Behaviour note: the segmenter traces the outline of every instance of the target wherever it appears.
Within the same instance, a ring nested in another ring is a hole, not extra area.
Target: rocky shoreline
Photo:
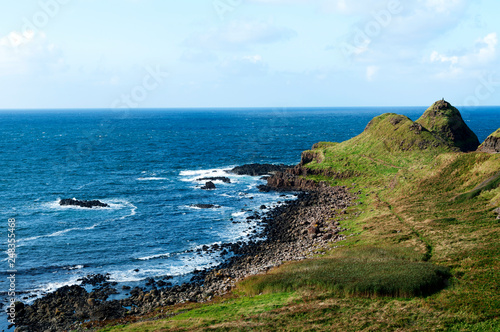
[[[150,290],[137,287],[129,291],[130,297],[119,300],[107,300],[110,295],[116,292],[116,283],[110,283],[105,276],[91,276],[81,283],[97,286],[90,293],[78,285],[64,287],[36,301],[28,307],[18,302],[16,319],[17,325],[16,331],[60,331],[103,326],[104,322],[130,316],[146,314],[158,308],[185,302],[205,302],[230,291],[237,281],[251,275],[262,273],[287,261],[301,260],[311,256],[320,249],[331,244],[345,239],[341,222],[349,217],[347,208],[355,204],[356,195],[351,193],[344,187],[330,187],[323,183],[316,183],[299,178],[303,173],[298,166],[294,168],[287,167],[280,169],[272,168],[273,175],[267,179],[268,185],[261,187],[263,191],[273,190],[298,192],[297,200],[288,201],[265,214],[253,216],[260,219],[264,230],[247,243],[230,243],[203,248],[204,251],[221,251],[221,255],[228,255],[226,262],[210,270],[196,271],[190,283],[172,286],[168,281],[168,277],[158,280],[148,279],[147,284]],[[249,168],[254,175],[262,175],[260,166],[256,171]],[[257,242],[255,238],[266,238]]]

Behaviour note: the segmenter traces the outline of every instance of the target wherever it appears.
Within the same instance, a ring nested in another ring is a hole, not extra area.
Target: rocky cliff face
[[[479,146],[478,150],[479,152],[494,153],[500,153],[500,127],[497,131],[492,134]]]
[[[315,190],[319,188],[329,187],[325,182],[318,182],[304,178],[305,176],[312,175],[320,175],[328,178],[337,179],[344,179],[360,175],[353,171],[343,172],[339,172],[332,169],[312,169],[303,167],[299,164],[293,168],[288,169],[283,172],[278,172],[267,179],[267,185],[261,186],[258,188],[262,191],[269,191],[273,190],[282,191],[308,191]]]
[[[434,135],[439,138],[445,141],[449,144],[458,148],[464,152],[472,151],[476,150],[480,143],[477,137],[463,120],[459,111],[449,103],[443,99],[434,103],[431,107],[426,110],[422,116],[415,122],[420,124]]]

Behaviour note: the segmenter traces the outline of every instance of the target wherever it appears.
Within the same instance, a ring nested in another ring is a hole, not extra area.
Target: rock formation
[[[477,151],[481,152],[492,153],[500,153],[500,127],[499,129],[489,136],[479,147]]]
[[[238,166],[227,172],[239,175],[246,175],[255,176],[270,175],[276,172],[280,172],[292,167],[294,166],[279,165],[267,164],[247,164],[249,165]]]
[[[431,107],[427,109],[424,113],[416,122],[428,130],[435,136],[443,140],[452,146],[459,148],[462,152],[467,152],[476,150],[480,143],[477,137],[463,120],[459,111],[454,107],[443,99],[434,103]]]
[[[210,181],[209,181],[207,182],[206,182],[204,186],[201,187],[201,189],[206,190],[212,190],[216,189],[216,187],[214,183]]]
[[[109,207],[109,205],[105,203],[103,203],[97,200],[88,201],[84,200],[77,200],[73,198],[74,199],[62,199],[59,203],[59,205],[64,206],[76,206],[88,208],[99,207]]]

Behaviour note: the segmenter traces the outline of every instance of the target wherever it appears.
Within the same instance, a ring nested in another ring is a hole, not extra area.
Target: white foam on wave
[[[226,209],[226,207],[217,204],[213,204],[214,206],[215,207],[207,208],[203,208],[191,205],[182,205],[178,207],[181,209],[188,209],[197,210],[216,211],[221,211]]]
[[[142,177],[135,179],[138,181],[156,181],[167,180],[167,178],[163,177]]]
[[[169,253],[163,253],[165,254],[161,254],[153,255],[144,257],[136,258],[139,260],[145,261],[160,258],[167,258],[171,256],[171,254]]]
[[[59,231],[49,234],[36,236],[18,240],[18,243],[28,242],[36,240],[42,238],[57,237],[67,233],[70,232],[74,231],[91,230],[98,226],[98,224],[94,224],[94,225],[89,227],[83,228],[72,228]]]
[[[70,266],[66,268],[63,269],[70,270],[76,270],[83,269],[84,267],[84,265],[77,265],[73,266]]]
[[[202,182],[206,180],[198,180],[198,179],[210,177],[225,177],[232,178],[234,175],[225,172],[233,168],[221,168],[219,169],[196,170],[190,170],[182,171],[178,174],[182,177],[181,181],[188,182]],[[212,182],[223,182],[216,180]]]
[[[122,220],[132,216],[136,215],[137,209],[139,208],[133,204],[127,201],[123,200],[120,200],[118,204],[119,206],[120,204],[123,209],[123,207],[130,208],[130,213],[127,215],[120,217],[120,220]],[[112,203],[107,203],[111,206],[112,206]]]
[[[247,212],[242,211],[240,212],[235,212],[230,215],[233,217],[237,217],[244,216]]]
[[[65,286],[80,285],[82,281],[80,280],[81,276],[74,276],[74,277],[68,280],[59,282],[51,282],[37,288],[33,290],[33,294],[37,296],[32,298],[26,300],[27,305],[32,303],[37,299],[44,295],[44,294],[53,292],[60,288]]]

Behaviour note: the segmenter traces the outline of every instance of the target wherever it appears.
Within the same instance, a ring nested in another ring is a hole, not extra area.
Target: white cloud
[[[246,49],[250,46],[258,44],[268,44],[287,40],[294,37],[297,34],[291,29],[284,27],[277,26],[271,22],[259,21],[233,21],[223,27],[209,30],[191,37],[185,41],[184,45],[193,48],[217,50],[223,50]]]
[[[454,56],[448,57],[438,53],[437,51],[433,51],[430,57],[431,62],[450,62],[452,66],[457,64],[459,59],[458,56]]]
[[[451,11],[455,9],[463,4],[463,0],[427,0],[426,5],[430,10],[435,11],[439,13],[446,13]]]
[[[367,81],[373,81],[373,80],[375,76],[378,72],[379,71],[379,67],[377,66],[368,66],[366,69],[366,77]]]
[[[476,41],[476,45],[466,53],[461,55],[443,55],[437,51],[433,51],[430,56],[430,63],[449,63],[449,67],[442,70],[437,76],[447,78],[456,76],[464,72],[465,68],[473,70],[474,69],[480,69],[490,65],[493,61],[497,60],[497,50],[498,38],[496,33],[491,33],[486,36]]]
[[[248,56],[244,56],[243,59],[243,60],[247,60],[253,63],[256,63],[262,61],[262,56],[260,55],[252,55]]]
[[[467,53],[463,55],[459,56],[455,55],[451,56],[448,56],[441,54],[437,51],[433,51],[430,57],[430,62],[449,62],[452,66],[457,65],[471,67],[478,65],[485,64],[489,63],[496,59],[497,52],[497,48],[498,40],[497,33],[493,32],[482,38],[476,41],[476,46]]]
[[[56,46],[48,41],[44,33],[27,32],[23,34],[13,31],[6,36],[0,39],[0,74],[7,75],[13,75],[35,73],[39,74],[53,72],[51,71],[64,69],[66,65],[61,53]]]
[[[254,76],[260,76],[268,74],[268,68],[267,64],[262,61],[262,57],[259,55],[251,55],[253,56],[248,56],[236,57],[238,56],[229,57],[224,60],[219,64],[218,68],[220,72],[226,75],[233,76],[243,77]]]

